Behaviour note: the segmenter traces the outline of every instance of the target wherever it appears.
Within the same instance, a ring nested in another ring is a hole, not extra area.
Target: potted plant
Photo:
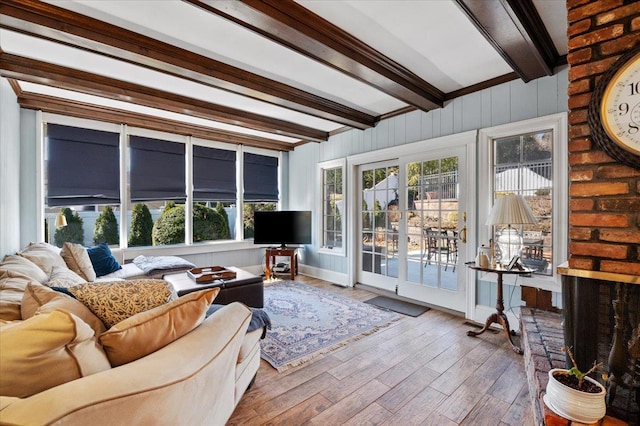
[[[569,420],[584,423],[595,423],[606,415],[606,405],[605,400],[606,390],[603,385],[587,376],[599,369],[602,365],[594,363],[593,367],[584,374],[580,371],[572,354],[570,348],[565,349],[574,366],[570,369],[551,369],[548,374],[549,378],[545,394],[543,398],[546,405],[555,413]]]

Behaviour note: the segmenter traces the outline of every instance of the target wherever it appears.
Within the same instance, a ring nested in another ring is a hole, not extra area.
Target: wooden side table
[[[269,280],[271,276],[271,265],[275,263],[275,256],[282,256],[289,257],[290,261],[290,279],[294,280],[298,272],[298,265],[297,248],[266,248],[265,262],[266,266],[265,271],[265,275],[267,280]]]
[[[508,318],[504,312],[503,289],[503,274],[524,275],[528,275],[533,271],[526,268],[522,270],[518,269],[509,270],[501,268],[481,267],[476,265],[475,262],[469,262],[465,264],[472,269],[485,272],[492,272],[497,274],[497,293],[496,312],[488,317],[483,328],[479,331],[467,331],[467,335],[474,337],[483,333],[494,323],[500,324],[503,328],[506,337],[511,346],[512,350],[518,354],[523,354],[523,350],[515,345],[512,340]]]

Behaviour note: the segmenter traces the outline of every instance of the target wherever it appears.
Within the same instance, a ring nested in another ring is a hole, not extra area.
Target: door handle
[[[467,229],[466,224],[459,232],[459,238],[462,243],[466,243],[467,241]]]

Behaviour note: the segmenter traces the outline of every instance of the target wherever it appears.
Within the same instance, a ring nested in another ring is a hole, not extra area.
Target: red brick
[[[569,260],[569,267],[574,269],[589,270],[594,270],[594,261],[593,259],[589,259],[578,257],[573,257],[573,254],[572,256]]]
[[[570,187],[570,195],[576,197],[612,195],[620,195],[629,193],[629,184],[626,182],[594,182],[590,183],[573,183]]]
[[[586,124],[583,124],[579,125],[573,125],[569,126],[569,137],[572,138],[588,136],[590,135],[590,129],[588,125]]]
[[[618,229],[601,229],[599,235],[599,239],[603,241],[607,241],[625,243],[640,244],[640,230],[630,229],[626,229],[622,230]]]
[[[573,66],[569,69],[569,80],[572,81],[580,79],[585,77],[594,75],[601,74],[607,71],[611,66],[619,57],[612,57],[600,61],[592,62],[581,65]]]
[[[631,29],[632,31],[636,31],[640,29],[640,17],[636,17],[638,18],[634,18],[631,22]]]
[[[602,13],[596,16],[596,25],[601,26],[605,24],[631,16],[636,15],[640,13],[640,3],[635,2],[625,6],[619,8]]]
[[[604,272],[618,273],[623,274],[635,276],[640,276],[640,263],[635,262],[624,262],[616,261],[602,260],[600,266],[600,270]]]
[[[583,242],[572,242],[570,245],[570,253],[578,255],[589,256],[593,256],[597,255],[597,257],[615,259],[627,259],[628,247],[623,245]]]
[[[621,36],[624,32],[624,26],[621,24],[616,24],[577,36],[569,40],[568,45],[569,51],[591,45],[599,43],[603,41],[610,40]]]
[[[637,44],[640,39],[640,34],[636,33],[637,34],[631,34],[621,37],[609,42],[602,43],[599,47],[600,52],[603,56],[607,56],[618,53],[625,53],[631,49]]]
[[[631,212],[640,212],[640,197],[627,197],[625,198],[602,199],[597,202],[599,210],[606,211]]]
[[[571,153],[569,156],[569,164],[573,166],[576,165],[597,164],[614,162],[614,160],[610,157],[603,151],[595,151],[591,151],[582,153]]]
[[[593,180],[594,175],[594,171],[591,169],[584,169],[582,170],[572,170],[570,173],[570,180],[575,182],[576,181],[589,181]]]
[[[581,228],[573,227],[569,232],[569,236],[571,240],[582,240],[587,241],[592,239],[593,235],[593,230],[589,228]]]
[[[597,177],[605,179],[611,179],[632,177],[636,177],[640,176],[640,169],[630,167],[620,164],[616,165],[609,165],[598,167],[597,172]]]
[[[568,120],[570,125],[574,125],[584,123],[588,122],[587,121],[588,110],[586,109],[578,109],[580,110],[575,110],[569,113]]]
[[[567,0],[567,9],[569,10],[577,7],[586,3],[588,3],[592,0]]]
[[[575,198],[571,199],[569,203],[571,211],[590,211],[594,210],[595,202],[593,199],[587,199]]]
[[[601,228],[604,227],[621,228],[625,228],[629,226],[629,219],[627,215],[621,214],[582,213],[572,213],[569,218],[570,225],[575,226],[581,226]]]
[[[577,50],[568,54],[567,57],[567,62],[571,65],[582,63],[589,61],[593,57],[593,53],[591,48],[585,48],[583,49]]]
[[[571,95],[577,94],[579,93],[583,93],[591,90],[591,84],[590,80],[588,78],[575,81],[571,82],[568,87],[568,94]]]
[[[567,4],[568,10],[568,21],[573,22],[580,19],[598,14],[615,8],[623,4],[623,0],[601,0],[597,1],[592,1],[588,2],[585,6],[571,8],[569,5],[569,1]]]
[[[584,20],[576,22],[570,25],[567,30],[567,36],[570,38],[579,34],[583,33],[587,31],[591,28],[591,19],[584,19]]]
[[[581,108],[586,108],[589,104],[591,97],[591,92],[587,92],[589,93],[585,93],[578,95],[574,95],[569,98],[568,105],[571,111]]]
[[[573,139],[569,142],[568,147],[569,152],[573,152],[590,150],[591,148],[591,139],[589,138],[576,138],[578,139]]]

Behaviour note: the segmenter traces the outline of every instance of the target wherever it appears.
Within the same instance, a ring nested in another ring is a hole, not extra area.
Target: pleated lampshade
[[[524,197],[518,194],[507,194],[496,199],[495,203],[487,220],[486,225],[498,225],[503,224],[507,225],[516,224],[537,224],[537,221]]]

